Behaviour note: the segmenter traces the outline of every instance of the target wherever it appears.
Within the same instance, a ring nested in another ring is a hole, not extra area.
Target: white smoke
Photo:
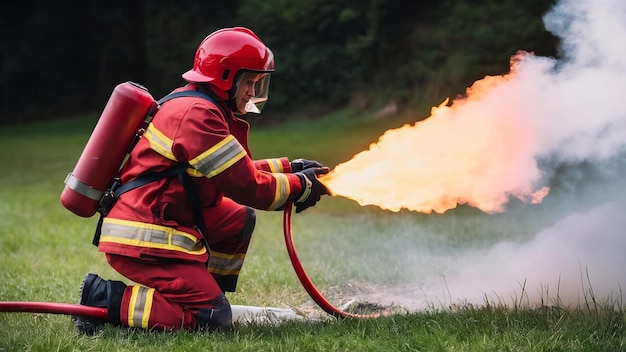
[[[577,304],[592,295],[596,298],[621,297],[621,289],[626,286],[626,171],[626,25],[626,0],[560,0],[544,17],[545,27],[561,39],[560,57],[556,59],[527,54],[516,57],[514,80],[492,92],[482,103],[504,101],[516,111],[515,118],[523,117],[537,133],[534,155],[552,188],[551,194],[541,207],[555,216],[554,224],[519,242],[511,241],[499,243],[484,251],[469,251],[444,254],[434,253],[429,260],[438,267],[427,274],[423,268],[415,279],[420,282],[410,285],[411,294],[387,292],[371,299],[417,308],[439,303],[451,304],[463,302],[477,304],[485,303],[485,298],[498,303],[551,304],[554,299],[565,305]]]
[[[537,157],[551,159],[549,165],[586,163],[586,170],[593,170],[597,184],[586,175],[548,170],[543,170],[563,183],[578,182],[578,187],[563,189],[570,193],[562,202],[598,199],[594,208],[566,215],[552,227],[539,231],[530,241],[523,243],[507,242],[496,244],[487,253],[467,254],[461,267],[451,267],[445,280],[446,302],[484,303],[485,298],[511,304],[515,301],[532,304],[557,300],[562,304],[575,304],[591,297],[603,299],[621,296],[621,288],[626,286],[626,225],[624,188],[626,173],[622,160],[625,156],[626,128],[626,1],[620,0],[561,0],[544,18],[546,28],[561,39],[561,56],[559,60],[528,55],[519,66],[518,81],[511,83],[518,91],[520,102],[527,110],[525,114],[544,135],[538,140]],[[430,291],[427,287],[424,291],[427,300],[441,301],[441,288]],[[564,207],[565,203],[553,202],[554,207]]]
[[[446,251],[439,248],[419,248],[420,242],[408,244],[405,237],[403,241],[404,250],[401,255],[405,269],[412,268],[414,282],[384,289],[371,289],[357,299],[404,307],[409,310],[418,310],[430,308],[446,308],[451,306],[468,304],[479,305],[489,304],[524,307],[534,307],[540,305],[556,305],[573,308],[596,302],[601,304],[624,305],[623,289],[626,285],[626,235],[626,217],[622,215],[626,205],[626,200],[607,202],[587,210],[571,213],[553,225],[538,232],[528,240],[500,242],[485,250],[473,249]]]
[[[541,151],[553,151],[559,154],[559,158],[576,161],[581,160],[605,160],[623,152],[626,141],[626,110],[623,105],[623,95],[626,90],[626,10],[626,2],[619,0],[562,0],[544,17],[545,27],[561,39],[561,50],[563,57],[560,61],[550,62],[551,67],[547,67],[545,58],[529,58],[529,66],[543,66],[546,72],[528,73],[530,81],[541,95],[541,99],[528,101],[528,104],[540,107],[535,116],[545,128],[547,135],[542,139],[548,143]],[[542,75],[534,77],[538,73]]]
[[[485,303],[483,299],[488,298],[491,303],[504,303],[510,305],[519,303],[533,306],[542,302],[549,304],[575,305],[594,300],[604,303],[613,303],[610,298],[617,299],[622,304],[621,289],[626,283],[626,273],[623,269],[626,264],[626,241],[623,231],[626,227],[626,219],[622,214],[626,202],[610,202],[583,213],[572,214],[552,227],[541,231],[528,243],[503,242],[496,245],[480,258],[473,258],[474,264],[465,267],[447,279],[446,289],[451,303],[467,302],[474,303]]]

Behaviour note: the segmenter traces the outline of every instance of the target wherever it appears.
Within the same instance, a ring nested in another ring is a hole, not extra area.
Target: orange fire
[[[442,213],[461,204],[467,204],[488,213],[502,212],[511,196],[524,202],[539,203],[549,193],[549,188],[535,185],[541,176],[535,158],[537,139],[536,127],[510,108],[514,99],[518,105],[520,98],[511,86],[517,76],[513,66],[511,74],[500,76],[489,76],[474,83],[467,91],[467,96],[448,105],[448,99],[438,106],[432,108],[431,116],[417,123],[386,131],[368,150],[360,152],[350,160],[340,164],[321,179],[333,195],[342,196],[352,199],[363,205],[375,205],[383,209],[394,211],[405,209],[427,213],[435,212]]]

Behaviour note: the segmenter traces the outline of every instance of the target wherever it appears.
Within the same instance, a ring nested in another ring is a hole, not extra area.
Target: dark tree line
[[[59,118],[101,110],[115,85],[128,80],[146,85],[157,99],[182,83],[180,74],[190,68],[197,45],[209,32],[225,26],[246,26],[254,30],[275,53],[277,72],[272,78],[270,101],[264,112],[280,117],[308,109],[315,111],[343,106],[359,97],[374,104],[392,99],[404,104],[426,99],[434,101],[460,92],[473,81],[489,74],[508,73],[509,57],[518,50],[532,51],[540,55],[557,55],[557,40],[543,29],[542,16],[555,1],[551,0],[444,0],[433,2],[406,0],[311,0],[165,1],[82,1],[17,2],[11,11],[3,11],[0,22],[0,124],[12,124]]]

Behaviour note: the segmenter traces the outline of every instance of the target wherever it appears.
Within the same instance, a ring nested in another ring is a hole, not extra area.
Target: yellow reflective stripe
[[[230,254],[212,251],[210,251],[210,255],[209,259],[208,270],[212,273],[223,275],[239,275],[241,269],[245,258],[245,254],[241,253],[235,254]]]
[[[192,166],[207,177],[212,177],[220,173],[232,165],[239,160],[246,156],[246,151],[236,139],[231,134],[221,141],[195,158],[189,161]]]
[[[151,148],[161,155],[171,160],[177,161],[171,150],[173,141],[160,131],[151,123],[150,123],[143,135],[149,142]]]
[[[269,205],[268,210],[274,210],[278,208],[284,204],[287,200],[290,194],[290,186],[288,177],[282,173],[274,173],[270,174],[276,179],[276,189],[274,199],[270,206]]]
[[[131,291],[131,295],[129,303],[128,312],[127,323],[129,327],[133,327],[135,326],[134,321],[134,317],[136,306],[136,301],[137,295],[139,291],[139,286],[133,286]]]
[[[208,270],[209,272],[214,274],[226,276],[233,275],[239,275],[240,273],[240,269],[234,270],[229,270],[219,269],[211,267],[209,267]]]
[[[145,302],[144,315],[142,319],[142,328],[147,330],[151,311],[155,289],[151,288],[149,288],[146,293],[146,298]]]
[[[188,168],[186,171],[187,174],[192,177],[204,177],[204,174],[203,174],[199,171],[193,168]]]
[[[219,252],[211,250],[210,252],[210,256],[213,257],[227,259],[241,259],[245,258],[246,255],[243,253],[239,253],[231,254]]]
[[[133,319],[135,311],[135,299],[137,296],[137,292],[140,288],[136,286],[133,286],[132,290],[130,292],[130,302],[128,302],[128,316],[126,320],[126,324],[129,326],[133,326]]]
[[[105,242],[122,244],[140,247],[165,249],[178,251],[194,255],[202,255],[206,253],[206,249],[203,243],[191,234],[173,229],[173,228],[156,225],[124,220],[109,218],[105,218],[103,222],[100,242]]]
[[[140,327],[144,329],[148,328],[149,319],[151,311],[154,292],[156,289],[138,286],[133,286],[132,288],[128,311],[128,317],[127,321],[129,327]]]
[[[265,160],[268,164],[271,172],[274,173],[279,173],[284,171],[283,166],[283,165],[280,159],[265,159]]]

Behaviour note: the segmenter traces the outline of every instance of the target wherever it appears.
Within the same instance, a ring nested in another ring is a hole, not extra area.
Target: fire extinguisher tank
[[[95,214],[98,209],[100,200],[104,192],[118,173],[121,166],[125,159],[131,145],[147,117],[155,112],[157,104],[146,88],[132,82],[125,82],[116,86],[111,95],[74,169],[66,178],[64,188],[60,198],[64,207],[77,215],[84,217],[89,217]]]

